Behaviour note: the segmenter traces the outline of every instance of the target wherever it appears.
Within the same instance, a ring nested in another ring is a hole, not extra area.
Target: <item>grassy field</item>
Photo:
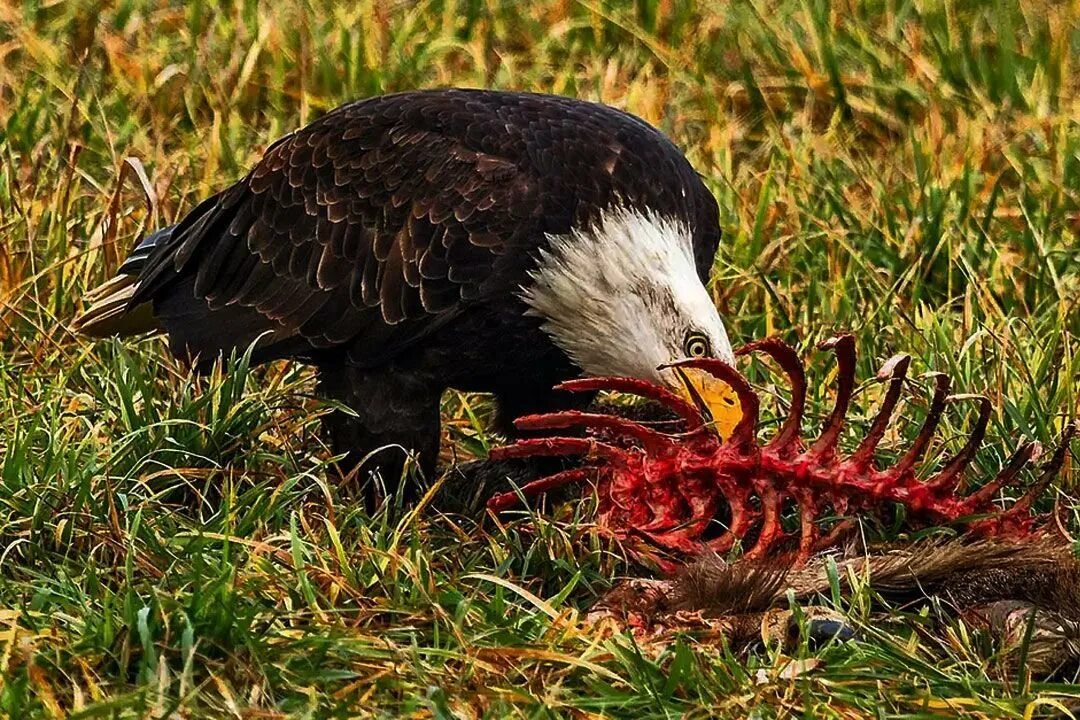
[[[868,624],[866,592],[839,603],[863,631],[858,641],[794,653],[819,660],[814,670],[790,680],[778,647],[741,656],[685,638],[661,650],[590,629],[581,621],[592,601],[634,567],[587,531],[588,508],[504,521],[390,507],[371,517],[328,484],[310,373],[285,365],[249,370],[239,360],[207,378],[194,377],[167,356],[162,339],[91,343],[69,331],[83,292],[110,275],[140,232],[178,217],[203,196],[238,177],[272,140],[346,100],[407,88],[454,85],[537,90],[600,100],[637,113],[673,136],[719,198],[726,238],[715,266],[714,293],[736,342],[777,333],[806,347],[841,328],[857,335],[863,379],[895,351],[914,354],[916,370],[946,370],[961,389],[989,394],[996,407],[977,476],[992,474],[1023,435],[1049,443],[1080,407],[1080,7],[1076,2],[933,0],[636,0],[475,0],[189,3],[184,8],[145,0],[34,2],[0,4],[0,713],[6,717],[317,717],[349,715],[443,717],[925,717],[939,713],[1029,718],[1080,704],[1080,689],[1007,672],[994,648],[973,642],[958,625],[935,634],[919,616],[886,631]],[[447,457],[481,455],[490,444],[485,398],[450,395],[445,402]],[[812,393],[815,419],[829,406],[826,355],[818,354]],[[915,397],[888,449],[903,449],[925,407]],[[935,454],[956,447],[970,418],[953,410]],[[867,391],[856,415],[866,414],[877,390]]]

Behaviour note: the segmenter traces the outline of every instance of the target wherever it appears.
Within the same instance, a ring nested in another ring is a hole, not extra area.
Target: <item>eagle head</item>
[[[734,365],[734,354],[723,323],[712,300],[697,273],[694,261],[691,229],[683,223],[659,215],[620,207],[604,212],[597,223],[549,239],[522,293],[530,313],[542,318],[542,327],[555,343],[586,375],[631,377],[660,383],[708,409],[720,434],[726,437],[740,417],[734,393],[726,384],[699,370],[670,368],[671,363],[687,358],[714,357]]]

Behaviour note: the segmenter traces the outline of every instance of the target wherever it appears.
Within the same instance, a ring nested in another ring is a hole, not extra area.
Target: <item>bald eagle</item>
[[[553,390],[553,384],[577,376],[617,375],[662,383],[712,408],[718,421],[732,412],[729,391],[707,376],[679,374],[662,366],[690,355],[733,359],[729,338],[705,285],[720,239],[717,203],[682,153],[659,131],[633,115],[599,104],[539,94],[447,89],[393,94],[346,104],[272,144],[244,178],[200,203],[177,223],[146,236],[112,279],[92,293],[76,326],[91,337],[165,331],[173,353],[197,364],[253,345],[255,362],[289,358],[315,365],[321,393],[355,411],[331,413],[326,420],[332,448],[392,478],[401,471],[405,448],[428,474],[435,469],[440,439],[440,397],[447,388],[492,393],[502,420],[568,405],[571,395]]]

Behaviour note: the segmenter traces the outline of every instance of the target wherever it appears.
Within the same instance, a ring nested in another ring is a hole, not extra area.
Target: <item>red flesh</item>
[[[853,525],[843,520],[823,536],[818,521],[830,507],[835,514],[875,515],[896,504],[904,506],[908,520],[923,526],[962,523],[971,534],[1020,535],[1034,531],[1039,520],[1031,515],[1031,505],[1063,467],[1078,423],[1067,423],[1059,446],[1036,483],[1008,509],[1002,510],[993,501],[1001,489],[1015,486],[1023,468],[1042,451],[1037,443],[1024,443],[997,477],[968,496],[958,493],[963,476],[985,434],[992,407],[986,398],[967,395],[949,396],[949,378],[938,374],[927,417],[909,451],[894,466],[878,470],[873,458],[899,400],[911,358],[901,355],[888,360],[876,377],[890,384],[865,439],[850,456],[840,455],[837,444],[855,387],[855,353],[853,339],[845,334],[821,345],[837,354],[837,399],[819,437],[806,448],[799,435],[807,387],[803,365],[792,348],[774,337],[741,348],[740,355],[758,351],[771,357],[787,375],[792,391],[791,409],[776,435],[762,446],[755,437],[760,402],[746,380],[732,367],[716,359],[687,360],[676,365],[702,369],[729,384],[738,396],[743,417],[726,441],[719,438],[695,408],[661,387],[626,378],[593,378],[565,383],[560,388],[572,391],[608,390],[633,393],[662,403],[682,419],[684,432],[669,435],[616,416],[569,412],[528,416],[517,420],[518,428],[530,430],[583,429],[585,438],[551,437],[524,440],[492,451],[493,458],[563,455],[585,456],[587,466],[538,480],[520,489],[525,497],[594,477],[599,495],[598,523],[622,537],[644,537],[661,549],[688,554],[729,550],[736,542],[753,537],[745,556],[759,557],[778,552],[785,545],[795,546],[793,562],[801,565],[814,551],[837,542]],[[926,482],[916,474],[947,404],[959,401],[979,402],[979,413],[966,445]],[[780,525],[784,506],[794,504],[800,526],[797,533],[787,534]],[[518,503],[518,493],[505,493],[492,498],[488,507],[499,512]],[[724,509],[728,525],[721,535],[706,539],[706,532]]]

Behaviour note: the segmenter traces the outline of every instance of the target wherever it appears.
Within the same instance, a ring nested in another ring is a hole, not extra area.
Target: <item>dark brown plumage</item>
[[[646,209],[692,227],[694,261],[704,280],[720,239],[716,203],[681,153],[661,133],[635,117],[604,106],[561,97],[468,90],[437,90],[384,96],[345,105],[273,144],[246,177],[198,205],[174,226],[154,234],[137,248],[126,270],[133,280],[111,288],[81,323],[91,335],[152,328],[124,326],[122,315],[151,305],[155,325],[168,333],[174,353],[204,361],[258,341],[255,359],[297,358],[319,366],[322,392],[351,406],[358,417],[337,413],[329,422],[334,448],[359,458],[385,443],[418,450],[423,468],[432,469],[438,449],[438,398],[447,387],[495,393],[507,418],[557,405],[551,386],[579,371],[526,314],[518,292],[549,238],[594,223],[602,211],[617,204]]]

